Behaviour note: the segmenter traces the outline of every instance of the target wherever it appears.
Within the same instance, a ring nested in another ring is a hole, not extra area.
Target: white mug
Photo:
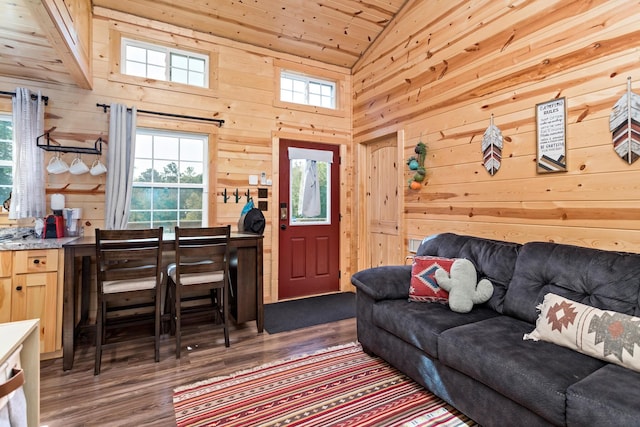
[[[69,167],[69,172],[75,175],[85,174],[83,173],[89,172],[89,167],[84,163],[80,157],[78,157],[74,159]]]
[[[107,172],[106,166],[99,160],[101,159],[96,159],[93,163],[90,170],[91,175],[97,176],[103,174]]]
[[[52,174],[60,174],[68,171],[69,167],[65,161],[59,156],[56,156],[51,158],[47,167],[47,171]]]

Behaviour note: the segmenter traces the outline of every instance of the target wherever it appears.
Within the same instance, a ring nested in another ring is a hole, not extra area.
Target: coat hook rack
[[[73,147],[57,145],[51,145],[50,140],[50,134],[51,133],[47,132],[42,135],[38,136],[36,140],[36,145],[46,151],[60,152],[69,153],[91,154],[102,155],[102,139],[100,136],[94,143],[94,148],[80,147]],[[46,138],[46,143],[42,143],[40,142],[42,138]]]
[[[225,188],[222,194],[223,198],[223,202],[226,203],[227,203],[228,199],[229,199],[232,197],[227,195],[227,189]]]
[[[234,193],[233,193],[235,196],[235,202],[238,203],[239,203],[239,201],[240,197],[238,188],[237,187]]]
[[[250,189],[247,189],[247,192],[246,190],[245,195],[247,199],[247,204],[250,200],[251,201]]]

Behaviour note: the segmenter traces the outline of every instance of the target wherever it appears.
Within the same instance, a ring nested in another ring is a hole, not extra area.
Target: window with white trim
[[[136,133],[133,187],[128,229],[133,229],[163,226],[165,230],[170,231],[177,225],[181,227],[201,227],[207,225],[207,215],[208,173],[207,169],[208,137],[205,135],[163,131],[139,128]]]
[[[8,199],[12,190],[13,146],[13,117],[9,114],[0,114],[0,203],[4,200]]]
[[[332,81],[317,78],[294,72],[282,70],[280,78],[280,100],[284,102],[289,102],[332,109],[336,109],[336,83]]]
[[[201,54],[138,41],[130,39],[122,38],[121,71],[124,74],[158,80],[168,81],[201,87],[208,87],[209,63],[209,56]]]

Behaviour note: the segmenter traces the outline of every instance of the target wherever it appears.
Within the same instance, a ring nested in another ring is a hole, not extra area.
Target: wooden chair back
[[[177,284],[181,284],[181,277],[215,277],[223,285],[228,280],[229,268],[229,251],[230,225],[225,226],[196,228],[187,228],[175,227],[175,253],[176,263],[175,280]],[[215,273],[223,273],[218,275]],[[203,283],[211,283],[212,281]]]
[[[103,286],[105,282],[122,281],[130,280],[135,281],[145,278],[153,279],[158,285],[162,281],[162,253],[163,227],[150,229],[130,230],[106,230],[96,229],[96,256],[98,273],[99,291],[104,291]]]

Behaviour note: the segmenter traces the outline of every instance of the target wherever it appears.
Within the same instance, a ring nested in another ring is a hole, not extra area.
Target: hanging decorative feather
[[[627,80],[627,92],[616,102],[610,115],[610,130],[612,134],[613,145],[616,152],[621,158],[630,164],[636,161],[640,156],[640,96],[631,91],[631,76]]]
[[[494,125],[493,116],[492,113],[489,126],[485,131],[482,141],[483,163],[487,171],[493,176],[500,168],[501,162],[503,143],[503,137],[499,128]]]

